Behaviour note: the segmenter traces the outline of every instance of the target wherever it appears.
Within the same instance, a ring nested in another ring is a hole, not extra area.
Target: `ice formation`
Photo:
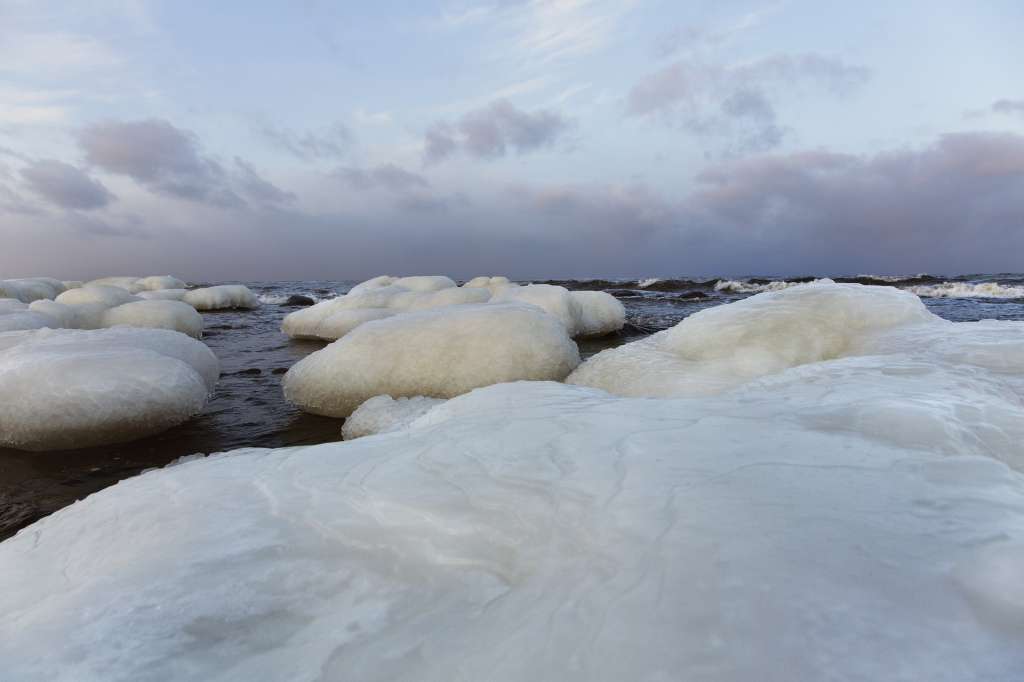
[[[139,298],[149,300],[163,300],[182,301],[187,293],[185,289],[158,289],[154,290],[141,291],[137,295]]]
[[[0,334],[0,395],[18,397],[0,401],[0,446],[29,450],[71,449],[128,441],[165,430],[186,420],[202,409],[218,378],[218,360],[205,345],[177,332],[151,329],[117,328],[93,331],[56,329]]]
[[[105,284],[97,284],[89,283],[82,287],[66,291],[57,296],[55,301],[66,305],[98,304],[110,307],[134,301],[141,300],[122,287]]]
[[[301,360],[284,375],[283,384],[286,398],[307,412],[344,418],[370,397],[387,394],[393,397],[423,396],[449,398],[479,387],[508,381],[562,379],[580,362],[578,350],[558,320],[532,306],[517,304],[487,304],[453,306],[404,314],[363,324],[337,341]]]
[[[836,283],[824,280],[760,294],[735,303],[698,311],[672,328],[641,340],[599,353],[586,361],[566,380],[570,383],[597,387],[619,395],[659,397],[701,395],[720,392],[749,380],[795,366],[872,352],[871,344],[886,330],[919,324],[941,327],[950,324],[929,313],[918,297],[895,288]]]
[[[450,278],[439,276],[420,276],[400,278],[381,276],[356,285],[346,295],[320,302],[308,308],[291,313],[282,321],[282,331],[293,338],[331,340],[339,339],[365,322],[390,317],[408,312],[456,305],[516,301],[535,305],[559,318],[572,336],[601,335],[620,330],[625,322],[625,308],[612,296],[604,292],[571,292],[563,287],[551,285],[532,285],[525,287],[512,283],[505,277],[476,277],[458,288]]]
[[[105,311],[102,320],[102,327],[127,326],[141,328],[156,328],[176,330],[194,338],[202,337],[203,323],[202,316],[191,306],[182,302],[173,300],[140,300],[111,308]]]
[[[918,680],[949,682],[1015,680],[1024,666],[1024,476],[1003,462],[1020,456],[1024,440],[1010,433],[993,452],[999,429],[1021,423],[1021,324],[1003,324],[955,332],[942,343],[948,349],[1019,353],[1002,371],[914,360],[917,349],[807,364],[749,384],[737,395],[657,400],[613,397],[599,390],[546,382],[521,382],[484,388],[436,406],[404,430],[342,443],[275,450],[248,450],[183,463],[124,481],[35,524],[0,545],[0,653],[8,677],[21,680],[255,679],[472,680]],[[968,394],[950,395],[964,381]]]
[[[236,309],[249,309],[258,307],[260,303],[253,292],[247,287],[243,285],[220,285],[216,286],[194,289],[186,292],[181,300],[199,310]]]
[[[0,298],[12,298],[27,303],[41,299],[53,299],[65,291],[66,287],[61,281],[52,278],[40,277],[28,278],[0,280]]]
[[[342,436],[346,440],[398,430],[407,427],[434,407],[445,402],[444,399],[415,396],[395,399],[388,395],[378,395],[364,402],[349,416],[345,420],[342,429]]]

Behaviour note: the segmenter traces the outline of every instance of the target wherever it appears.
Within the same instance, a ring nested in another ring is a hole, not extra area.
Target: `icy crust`
[[[320,302],[308,308],[291,313],[282,321],[282,331],[293,338],[304,339],[337,340],[364,323],[414,311],[469,304],[515,302],[530,303],[557,317],[571,336],[604,335],[621,329],[625,321],[625,308],[612,296],[604,292],[571,292],[561,286],[545,285],[531,285],[524,287],[511,283],[504,277],[477,277],[458,288],[450,278],[437,276],[395,277],[381,276],[356,285],[344,296]]]
[[[200,412],[214,387],[220,370],[218,360],[205,345],[176,332],[151,329],[118,328],[94,331],[46,330],[0,334],[0,396],[17,396],[17,400],[0,400],[0,446],[28,450],[72,449],[128,441],[165,430]]]
[[[67,287],[59,280],[43,277],[0,280],[0,299],[7,298],[16,299],[27,304],[40,299],[52,299],[64,292]]]
[[[98,304],[111,307],[134,301],[140,300],[124,288],[107,284],[96,284],[90,283],[78,288],[69,290],[56,297],[55,302],[67,305]]]
[[[344,439],[348,440],[398,430],[407,427],[434,407],[444,403],[445,399],[431,398],[418,396],[394,399],[388,395],[380,395],[363,402],[345,421],[341,432]]]
[[[597,387],[619,395],[662,397],[712,394],[726,390],[749,380],[803,364],[874,352],[871,346],[889,331],[919,325],[944,328],[950,324],[931,314],[917,296],[894,288],[835,283],[827,279],[756,295],[738,302],[698,311],[674,327],[641,340],[602,352],[584,362],[566,381],[570,383]]]
[[[301,360],[286,373],[282,381],[286,398],[305,411],[328,416],[344,417],[369,398],[384,394],[396,397],[423,396],[449,398],[482,386],[514,380],[562,380],[580,361],[578,350],[558,320],[532,306],[517,304],[483,304],[457,306],[410,313],[365,323],[337,341]]]
[[[183,280],[167,275],[161,276],[150,276],[141,278],[129,276],[106,277],[93,280],[85,284],[94,285],[111,286],[123,289],[133,294],[148,291],[167,289],[184,289],[187,285]]]
[[[148,679],[569,680],[859,680],[999,681],[1017,679],[1024,666],[1024,552],[1024,478],[973,442],[953,456],[933,452],[929,441],[898,443],[856,417],[877,398],[862,391],[878,378],[894,408],[945,412],[948,385],[925,376],[853,366],[869,357],[799,366],[795,372],[853,362],[810,388],[796,379],[734,396],[661,400],[615,398],[599,390],[542,382],[505,384],[478,390],[435,407],[404,431],[305,448],[252,450],[187,462],[122,482],[42,520],[0,545],[0,658],[12,680]],[[844,428],[801,417],[827,394],[832,415],[847,414]]]
[[[220,285],[216,286],[194,289],[186,292],[181,300],[199,310],[236,309],[249,309],[259,307],[260,303],[255,294],[247,287],[243,285]]]
[[[141,328],[152,328],[171,329],[199,339],[202,335],[203,323],[202,316],[191,306],[182,302],[173,300],[142,300],[125,304],[106,310],[102,319],[102,327],[127,326]]]

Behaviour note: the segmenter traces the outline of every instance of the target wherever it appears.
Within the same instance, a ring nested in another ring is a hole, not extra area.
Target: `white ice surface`
[[[202,317],[192,306],[180,301],[172,300],[158,300],[154,299],[132,302],[111,308],[105,311],[102,321],[102,327],[127,326],[141,328],[157,328],[174,330],[195,338],[202,337],[203,323]]]
[[[17,299],[25,303],[29,303],[36,300],[45,299],[53,299],[67,289],[62,282],[53,278],[39,277],[28,278],[0,280],[0,298],[10,298]]]
[[[124,288],[108,284],[97,284],[89,283],[82,287],[69,290],[62,293],[56,297],[55,301],[66,305],[99,304],[107,307],[111,307],[134,301],[141,300],[129,292]]]
[[[186,420],[201,410],[217,379],[220,363],[205,345],[177,332],[149,329],[117,328],[96,331],[46,330],[0,334],[0,395],[18,397],[0,401],[0,446],[29,450],[45,450],[86,447],[131,440],[162,431]]]
[[[482,304],[453,306],[400,315],[366,323],[325,348],[302,359],[285,374],[283,384],[286,397],[305,411],[331,416],[346,416],[367,399],[385,394],[395,397],[423,396],[449,398],[481,386],[520,379],[563,379],[579,362],[579,351],[557,319],[534,307],[520,304]]]
[[[235,309],[249,309],[258,307],[260,303],[253,292],[247,287],[243,285],[220,285],[211,287],[201,288],[187,291],[181,299],[198,310]]]
[[[482,389],[435,407],[405,430],[343,443],[276,450],[245,450],[153,471],[106,489],[31,526],[0,546],[0,659],[12,680],[254,680],[703,680],[715,682],[861,681],[1009,682],[1024,669],[1024,478],[970,438],[955,455],[858,421],[883,390],[894,407],[949,420],[947,386],[924,375],[855,367],[856,358],[820,365],[821,383],[780,375],[778,384],[708,399],[622,399],[592,389],[542,382],[506,384]],[[832,421],[804,418],[826,396]],[[964,434],[988,427],[956,422]],[[877,393],[863,393],[876,379],[884,384]]]
[[[342,436],[346,440],[403,429],[434,407],[445,402],[444,399],[415,396],[395,399],[388,395],[378,395],[364,402],[349,416],[345,420],[342,429]]]

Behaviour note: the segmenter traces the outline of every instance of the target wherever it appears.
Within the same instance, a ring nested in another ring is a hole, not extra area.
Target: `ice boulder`
[[[596,387],[621,395],[666,397],[718,393],[760,376],[772,374],[794,366],[872,352],[872,345],[888,332],[918,325],[948,325],[928,311],[917,296],[891,287],[835,283],[828,279],[755,295],[737,302],[699,311],[668,330],[598,354],[588,359],[566,380],[570,383]]]
[[[749,387],[742,396],[657,400],[612,397],[603,391],[548,382],[518,382],[483,388],[436,406],[404,429],[352,441],[276,450],[251,449],[190,461],[131,478],[41,520],[0,546],[0,657],[7,680],[441,680],[621,682],[625,680],[1011,682],[1024,670],[1024,477],[970,438],[970,412],[947,411],[947,382],[970,376],[954,366],[935,365],[930,379],[910,357],[896,352],[888,367],[879,356],[812,363],[782,373],[822,372],[818,380]],[[883,393],[894,407],[950,420],[950,436],[962,426],[965,450],[953,457],[900,441],[899,424],[816,421],[822,396],[833,414],[855,415]],[[1023,420],[1020,403],[1000,398],[996,373],[977,370],[973,387]]]
[[[0,334],[0,395],[18,397],[0,401],[0,446],[32,451],[81,448],[128,441],[159,432],[183,422],[201,411],[218,378],[219,366],[216,357],[204,344],[177,332],[151,329],[118,328],[93,331],[45,330]]]
[[[0,311],[0,332],[6,332],[47,328],[58,328],[62,326],[59,320],[49,315],[32,310],[27,309],[23,310],[11,310],[7,312]]]
[[[16,312],[21,312],[29,309],[29,305],[15,298],[0,298],[0,315]]]
[[[625,322],[625,310],[621,303],[605,292],[593,291],[571,292],[561,286],[545,284],[532,284],[525,286],[505,286],[497,288],[491,300],[495,302],[510,301],[520,301],[534,305],[557,317],[565,326],[571,336],[591,336],[607,334],[621,329]]]
[[[95,304],[111,307],[138,300],[138,298],[130,293],[124,288],[112,285],[89,283],[82,287],[65,291],[55,298],[56,302],[68,305]]]
[[[441,286],[447,278],[425,277],[400,278],[389,284],[354,290],[343,296],[322,301],[305,309],[291,313],[282,321],[282,330],[292,338],[332,340],[337,340],[365,322],[384,318],[407,312],[454,305],[488,302],[492,294],[486,289]],[[435,289],[428,288],[432,285],[438,285]],[[411,283],[415,288],[406,288]]]
[[[168,275],[162,276],[151,276],[139,279],[135,282],[135,286],[141,291],[173,290],[178,289],[183,289],[187,286],[184,281]]]
[[[134,294],[143,289],[138,283],[141,278],[133,276],[111,276],[107,277],[97,278],[86,282],[86,286],[106,286],[119,288]]]
[[[493,293],[498,290],[506,287],[515,286],[507,277],[501,276],[482,276],[471,279],[461,286],[465,288],[485,288]]]
[[[211,287],[201,288],[187,291],[181,299],[198,310],[239,309],[249,309],[259,307],[260,303],[254,293],[247,287],[243,285],[220,285]]]
[[[382,288],[395,286],[410,291],[434,291],[457,286],[453,280],[445,276],[409,276],[405,277],[379,276],[358,284],[349,290],[348,294],[358,294]]]
[[[137,296],[142,299],[149,300],[163,300],[182,301],[187,293],[185,289],[159,289],[155,290],[148,290],[139,292]]]
[[[103,327],[103,317],[109,307],[101,303],[66,304],[43,299],[35,301],[29,306],[32,311],[48,315],[57,321],[59,327],[74,329],[97,329]]]
[[[283,384],[286,398],[307,412],[344,418],[368,398],[385,394],[395,397],[424,396],[447,399],[481,386],[516,380],[562,380],[579,362],[579,351],[557,319],[534,307],[518,304],[478,304],[446,307],[400,315],[363,324],[339,340],[301,360],[285,374]]]
[[[25,303],[30,303],[35,300],[46,299],[53,299],[66,290],[62,281],[51,278],[41,277],[27,278],[0,280],[0,298],[10,298],[17,299]]]
[[[351,415],[346,418],[342,428],[342,436],[346,440],[382,433],[399,430],[406,427],[438,405],[445,403],[444,399],[417,396],[395,399],[388,395],[380,395],[369,399],[360,405]]]
[[[111,308],[105,311],[102,320],[102,327],[127,326],[141,328],[153,328],[174,330],[195,338],[202,337],[203,323],[202,316],[191,306],[180,301],[170,300],[140,300]]]

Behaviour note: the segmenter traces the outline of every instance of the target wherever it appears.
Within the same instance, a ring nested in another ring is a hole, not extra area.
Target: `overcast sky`
[[[544,277],[1024,271],[1024,2],[1010,1],[760,2],[657,0],[325,1],[0,0],[0,278],[37,275],[74,279],[113,274],[170,274],[195,279],[356,279],[384,273]]]

